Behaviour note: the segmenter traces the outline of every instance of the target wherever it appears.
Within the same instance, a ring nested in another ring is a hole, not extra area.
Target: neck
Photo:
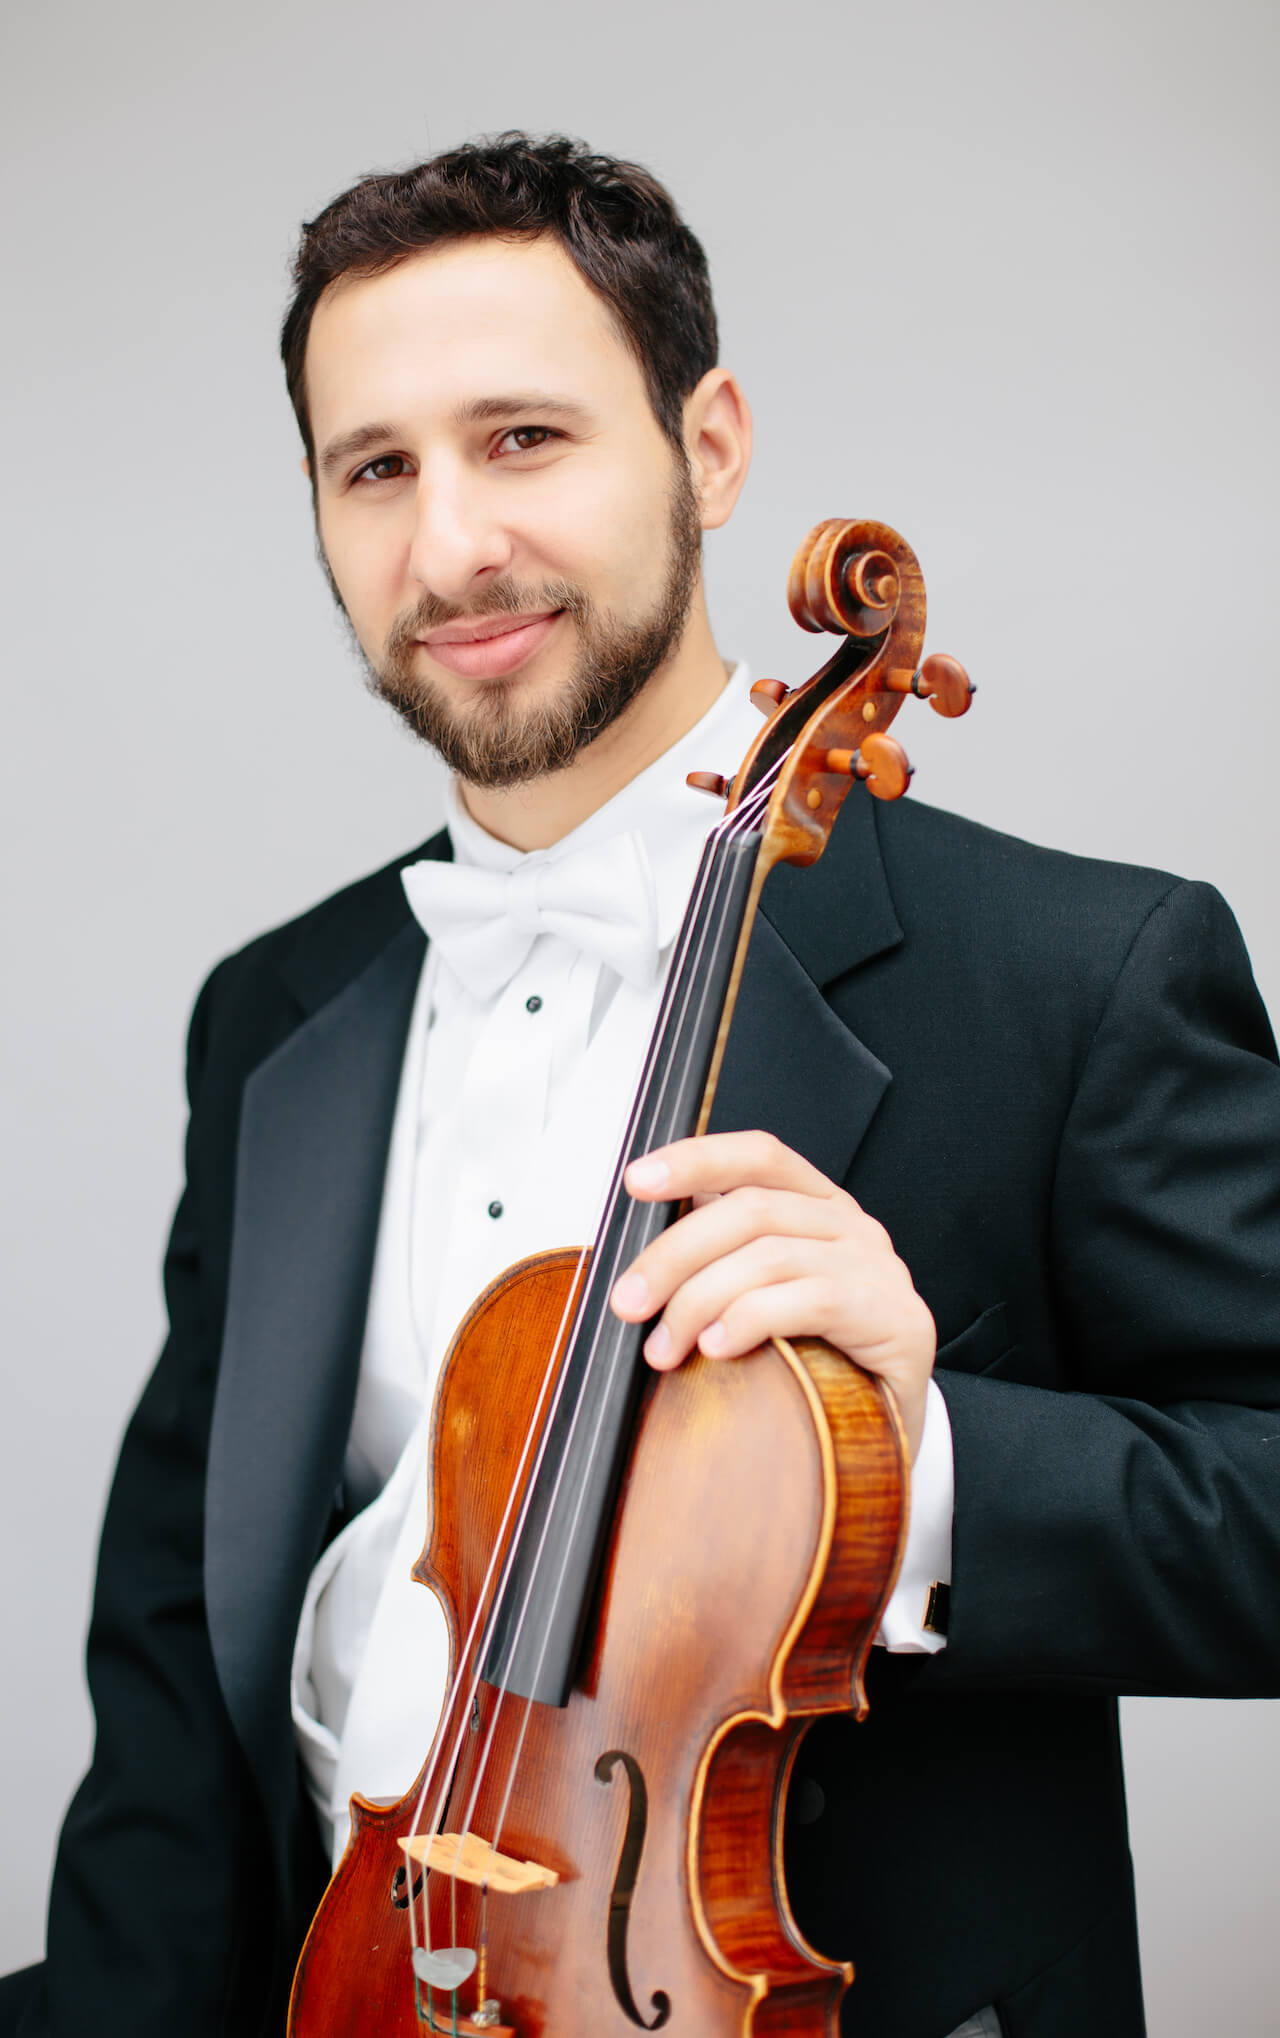
[[[701,585],[679,644],[619,718],[560,771],[512,788],[486,789],[464,784],[459,789],[468,814],[492,836],[522,851],[550,847],[576,828],[681,738],[703,717],[725,685],[728,668],[716,650]]]

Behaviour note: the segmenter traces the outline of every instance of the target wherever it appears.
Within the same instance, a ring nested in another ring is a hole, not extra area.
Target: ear
[[[309,458],[304,454],[300,463],[302,475],[310,482],[311,478],[311,471]]]
[[[752,451],[752,420],[749,406],[737,379],[725,369],[715,367],[704,375],[684,403],[684,442],[701,508],[701,524],[704,529],[718,528],[728,521],[746,478]]]

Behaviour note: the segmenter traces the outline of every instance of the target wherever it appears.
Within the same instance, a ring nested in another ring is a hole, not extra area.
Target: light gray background
[[[571,131],[666,177],[710,252],[724,343],[757,408],[757,467],[732,527],[709,542],[709,582],[722,648],[792,680],[811,670],[817,647],[787,621],[781,590],[792,546],[820,515],[870,513],[900,526],[921,554],[932,600],[931,646],[962,656],[983,688],[973,716],[952,726],[913,708],[898,724],[917,764],[916,795],[1047,843],[1209,877],[1236,906],[1273,1011],[1280,1009],[1280,935],[1273,910],[1276,485],[1276,10],[1262,0],[927,4],[629,8],[287,0],[205,6],[55,4],[10,9],[4,48],[6,741],[5,1398],[0,1504],[5,1646],[0,1968],[38,1956],[54,1832],[90,1748],[80,1657],[100,1515],[119,1434],[160,1338],[159,1251],[180,1176],[182,1028],[199,979],[218,954],[429,832],[439,815],[439,773],[362,690],[319,573],[275,342],[295,226],[356,177],[506,124]],[[1275,2033],[1269,1937],[1277,1893],[1280,1708],[1144,1701],[1123,1708],[1147,1987],[1154,2038]]]

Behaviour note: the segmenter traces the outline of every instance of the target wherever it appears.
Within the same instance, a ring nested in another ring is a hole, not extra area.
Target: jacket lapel
[[[424,949],[423,936],[405,912],[399,930],[376,956],[254,1072],[245,1087],[240,1126],[226,1324],[211,1433],[206,1498],[206,1586],[211,1642],[227,1707],[280,1829],[289,1804],[293,1773],[288,1689],[297,1610],[326,1528],[341,1473],[359,1362],[387,1151],[405,1040]]]

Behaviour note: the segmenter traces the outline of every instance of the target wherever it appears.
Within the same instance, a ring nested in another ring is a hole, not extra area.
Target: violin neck
[[[619,1184],[629,1161],[698,1129],[751,902],[761,837],[722,825],[709,836],[685,916],[582,1296],[564,1357],[553,1408],[483,1647],[482,1674],[488,1683],[543,1703],[564,1705],[573,1687],[644,1371],[642,1347],[649,1326],[622,1323],[609,1308],[609,1295],[622,1270],[678,1215],[678,1205],[633,1202]]]

